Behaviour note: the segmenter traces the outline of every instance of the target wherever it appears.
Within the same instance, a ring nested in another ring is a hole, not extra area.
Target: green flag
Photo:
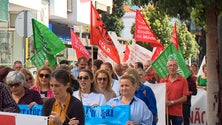
[[[36,50],[37,48],[37,52],[36,54],[32,56],[32,62],[35,66],[39,67],[43,65],[44,65],[44,60],[48,59],[50,63],[51,68],[55,63],[56,62],[55,55],[65,49],[66,47],[60,39],[51,31],[43,24],[34,19],[32,19],[33,33],[34,39],[34,43]]]
[[[50,67],[53,67],[54,66],[56,62],[56,57],[55,59],[54,55],[47,54],[42,50],[44,49],[41,49],[37,51],[36,54],[34,54],[31,58],[32,63],[37,67],[39,67],[43,66],[46,59],[50,60],[49,61],[49,62]]]
[[[190,71],[187,69],[186,64],[180,49],[177,51],[173,44],[171,43],[157,58],[152,64],[152,66],[160,77],[163,78],[167,76],[168,75],[167,64],[168,60],[172,59],[176,60],[178,64],[178,68],[177,72],[181,75],[186,78],[190,75]]]

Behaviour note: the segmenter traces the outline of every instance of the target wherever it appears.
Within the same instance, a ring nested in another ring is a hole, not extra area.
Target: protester
[[[47,58],[44,62],[44,66],[46,66],[50,67],[50,64],[48,59]]]
[[[17,60],[18,61],[14,61],[13,69],[17,71],[20,71],[23,67],[22,62]]]
[[[71,68],[71,73],[77,78],[79,74],[79,72],[81,69],[85,69],[87,65],[87,61],[88,61],[86,57],[82,56],[84,57],[81,57],[79,58],[77,63],[77,67],[76,67],[72,69]]]
[[[66,60],[62,60],[59,62],[60,66],[64,65],[69,67],[69,62]]]
[[[143,64],[140,62],[135,62],[134,64],[134,68],[137,69],[143,69]]]
[[[206,89],[207,83],[207,66],[205,63],[202,67],[203,73],[199,76],[197,78],[197,87],[201,88]]]
[[[6,87],[4,84],[5,83],[0,82],[0,111],[5,112],[10,112],[19,113],[19,109],[15,101],[12,97],[11,93],[10,92]]]
[[[117,75],[117,76],[119,80],[119,76],[120,78],[123,74],[124,73],[122,69],[122,64],[117,64],[114,66],[114,70]]]
[[[35,81],[34,86],[33,86],[29,88],[36,91],[41,95],[41,99],[42,98],[44,102],[49,98],[52,98],[53,96],[52,90],[50,88],[50,76],[52,72],[50,67],[46,66],[42,66],[37,72],[36,78]]]
[[[103,62],[104,61],[97,59],[99,60],[94,60],[92,68],[93,73],[94,73],[98,70],[99,70],[101,65]]]
[[[88,59],[86,67],[86,69],[92,70],[92,58]]]
[[[195,78],[194,74],[191,74],[187,79],[189,91],[190,95],[188,96],[187,97],[187,101],[183,103],[183,125],[190,125],[190,115],[191,101],[191,97],[192,95],[196,95],[197,93],[197,89],[196,85]],[[189,70],[189,66],[187,66],[188,68]]]
[[[140,79],[139,79],[141,83],[147,86],[148,86],[153,83],[148,82],[146,79],[146,72],[142,69],[137,69],[138,74]]]
[[[7,74],[11,71],[13,71],[15,70],[10,67],[6,66],[2,66],[0,69],[0,82],[2,82],[6,87],[6,88],[10,90],[8,85],[6,83],[6,78]]]
[[[50,86],[51,86],[54,97],[49,99],[43,104],[42,115],[45,116],[49,116],[49,124],[47,125],[84,125],[84,109],[82,103],[76,98],[71,95],[69,86],[71,78],[70,79],[71,74],[67,71],[63,69],[56,69],[51,75],[51,79]]]
[[[125,105],[130,105],[130,117],[129,121],[127,121],[126,125],[152,125],[152,122],[153,118],[152,113],[148,108],[144,102],[135,96],[134,95],[138,85],[136,79],[131,75],[123,75],[120,79],[120,90],[121,96],[114,98],[107,102],[107,104],[112,106]]]
[[[25,75],[26,81],[24,84],[24,87],[29,88],[34,85],[34,80],[33,76],[29,70],[24,68],[23,67],[20,71]]]
[[[114,91],[113,91],[111,86],[112,80],[112,79],[109,73],[105,70],[101,70],[103,69],[99,70],[95,73],[94,80],[96,84],[100,90],[104,95],[106,99],[106,101],[108,101],[112,98],[116,97],[116,95]]]
[[[129,74],[134,76],[136,78],[136,82],[138,85],[138,86],[135,92],[135,96],[140,99],[144,101],[144,102],[152,113],[153,119],[153,125],[156,125],[156,123],[158,120],[157,108],[155,95],[154,94],[152,90],[149,86],[145,86],[142,82],[138,73],[136,69],[132,68],[128,68],[125,73],[125,74]],[[142,70],[140,67],[138,70]]]
[[[74,96],[80,100],[83,104],[84,105],[95,106],[104,105],[106,102],[105,96],[100,92],[97,86],[96,84],[95,86],[93,74],[91,70],[87,69],[81,69],[79,72],[79,76],[77,78],[80,85],[80,86],[79,90],[74,92],[73,95]]]
[[[149,83],[153,83],[154,84],[159,81],[159,77],[156,73],[152,67],[151,63],[152,65],[152,60],[148,60],[143,63],[144,65],[144,69],[146,73],[146,79]]]
[[[28,88],[24,87],[24,85],[26,81],[26,79],[23,73],[19,71],[12,71],[10,72],[9,72],[6,78],[6,83],[9,85],[12,95],[13,98],[17,104],[28,104],[30,108],[34,105],[37,104],[42,104],[43,102],[42,98],[41,98],[39,93],[38,92],[33,90],[29,90]]]
[[[128,63],[124,62],[122,64],[121,70],[122,68],[123,75],[126,70],[127,69],[129,68]]]
[[[71,76],[70,86],[72,91],[77,91],[79,88],[79,83],[75,77],[73,77],[75,76],[71,74],[70,78]],[[58,69],[63,69],[69,72],[70,72],[69,66],[67,65],[66,65],[63,64],[59,66]]]
[[[166,100],[166,105],[168,109],[168,115],[167,113],[168,121],[168,125],[182,125],[183,119],[183,117],[182,104],[187,101],[187,96],[189,95],[188,84],[186,79],[177,73],[178,65],[176,61],[177,60],[169,60],[167,63],[167,69],[169,73],[170,74],[159,82],[164,83],[166,83],[166,91],[167,95]]]
[[[111,83],[112,88],[118,97],[120,93],[119,92],[119,83],[117,75],[115,74],[112,66],[111,63],[107,62],[105,62],[101,65],[100,69],[106,70],[107,71],[111,74],[112,80],[112,85]]]
[[[196,63],[192,63],[191,66],[191,73],[195,76],[197,76],[198,72],[198,65]]]

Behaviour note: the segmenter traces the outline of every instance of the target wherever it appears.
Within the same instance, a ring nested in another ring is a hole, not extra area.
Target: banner
[[[126,125],[126,123],[130,118],[130,106],[128,105],[122,105],[113,107],[109,106],[98,106],[94,107],[88,106],[84,106],[85,114],[85,125]]]
[[[190,125],[205,125],[207,124],[206,120],[206,116],[207,102],[207,91],[201,88],[198,88],[197,95],[193,96],[192,95],[191,102],[191,110],[190,121]]]
[[[28,115],[24,114],[12,113],[4,112],[0,112],[0,124],[3,125],[47,125],[48,117],[40,116]]]
[[[145,48],[139,45],[134,42],[133,42],[131,46],[130,47],[130,56],[127,62],[128,62],[129,65],[130,63],[133,64],[136,62],[142,62],[142,63],[146,61],[151,59],[152,52]]]
[[[107,105],[103,105],[105,106],[98,106],[94,107],[90,106],[84,106],[85,116],[85,125],[97,125],[101,124],[114,125],[125,125],[125,124],[130,118],[130,106],[128,105],[124,105],[112,107]],[[20,109],[20,113],[23,114],[29,114],[30,116],[37,115],[41,115],[42,111],[42,105],[34,105],[31,109],[27,106],[29,105],[18,105]],[[31,125],[33,124],[28,124]]]
[[[178,69],[177,72],[181,75],[186,78],[190,75],[190,71],[187,69],[185,61],[181,52],[179,48],[178,52],[172,43],[159,55],[159,56],[152,64],[152,66],[160,77],[163,78],[167,76],[168,75],[167,64],[168,60],[172,59],[176,60],[178,65]]]
[[[163,83],[159,83],[161,84],[144,84],[150,87],[154,93],[156,100],[158,116],[158,121],[156,125],[165,125],[166,121],[165,112],[166,114],[165,110],[166,111],[165,105],[166,95],[166,85]]]
[[[32,106],[32,108],[28,108],[30,107],[26,104],[23,105],[22,104],[18,105],[18,106],[20,110],[20,114],[25,114],[34,115],[41,116],[42,114],[42,105],[35,104],[37,105]]]

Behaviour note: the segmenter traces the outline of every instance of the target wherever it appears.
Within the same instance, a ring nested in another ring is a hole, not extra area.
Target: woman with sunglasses
[[[31,73],[28,69],[22,68],[20,71],[25,75],[26,81],[24,85],[24,87],[29,88],[34,85],[34,79]]]
[[[39,93],[33,90],[29,90],[28,88],[24,87],[24,84],[26,80],[24,74],[19,71],[13,71],[9,72],[6,78],[6,82],[8,85],[12,94],[13,99],[14,99],[17,104],[28,104],[30,108],[34,105],[37,104],[42,104],[43,102],[42,98],[40,97]]]
[[[46,66],[44,66],[40,68],[37,72],[36,78],[35,81],[34,86],[30,87],[30,89],[34,90],[38,92],[39,92],[39,93],[43,99],[44,103],[48,98],[52,98],[53,96],[53,94],[50,88],[50,76],[52,72],[50,67]]]
[[[45,116],[49,116],[49,124],[47,125],[84,125],[84,111],[83,104],[76,98],[71,95],[71,90],[70,86],[71,78],[71,73],[64,69],[59,68],[61,69],[56,69],[51,75],[51,80],[50,84],[54,97],[47,100],[43,105],[42,115]]]
[[[81,69],[79,72],[79,76],[77,78],[80,85],[80,86],[79,90],[74,92],[73,95],[74,96],[80,100],[83,104],[84,105],[96,106],[100,105],[104,105],[106,102],[105,96],[100,92],[97,86],[96,84],[95,86],[93,74],[91,70],[87,69]]]
[[[94,80],[96,84],[100,90],[104,95],[106,99],[106,101],[108,101],[112,98],[116,97],[116,95],[114,91],[113,91],[111,86],[112,82],[112,79],[108,71],[101,69],[97,71],[96,71],[95,75]]]

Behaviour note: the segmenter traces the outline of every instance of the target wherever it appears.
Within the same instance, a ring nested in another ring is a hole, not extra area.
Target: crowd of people
[[[198,76],[197,74],[198,66],[193,64],[189,67],[191,74],[187,79],[177,73],[178,65],[176,60],[169,60],[166,66],[169,73],[167,77],[163,78],[160,78],[151,65],[152,61],[148,60],[145,62],[137,62],[134,64],[128,65],[127,63],[111,65],[111,63],[98,60],[87,59],[85,56],[78,59],[76,66],[71,67],[67,60],[61,60],[58,66],[53,68],[45,65],[37,69],[37,73],[34,78],[32,74],[28,69],[24,68],[21,61],[15,61],[13,67],[4,66],[0,66],[0,111],[7,112],[12,112],[19,113],[18,104],[28,104],[30,108],[36,104],[43,104],[42,115],[49,117],[48,125],[84,125],[84,105],[93,107],[105,105],[109,105],[113,107],[120,105],[130,105],[130,118],[126,125],[156,125],[158,121],[158,112],[156,99],[153,91],[149,86],[149,84],[166,84],[166,107],[167,111],[166,116],[168,125],[189,125],[190,110],[191,104],[191,96],[197,94],[197,87],[202,87],[206,90],[207,82],[207,68],[205,64],[203,67],[203,74]]]

